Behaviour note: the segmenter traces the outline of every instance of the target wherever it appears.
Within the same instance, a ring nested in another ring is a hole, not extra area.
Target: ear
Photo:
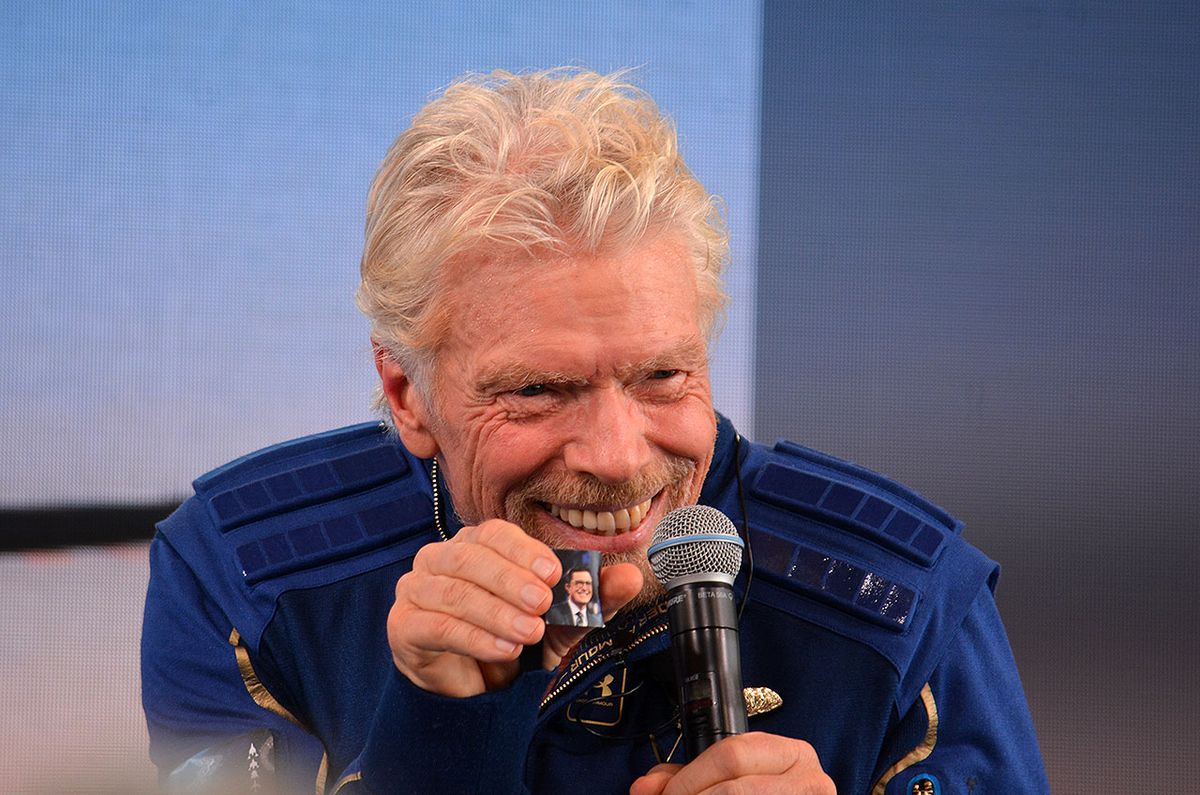
[[[419,458],[433,458],[440,449],[432,431],[431,414],[416,386],[404,371],[400,364],[393,359],[382,345],[372,339],[375,364],[397,433],[408,450]]]

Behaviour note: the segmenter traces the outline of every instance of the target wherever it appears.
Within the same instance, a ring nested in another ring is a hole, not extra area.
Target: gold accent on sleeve
[[[229,637],[229,642],[234,648],[238,666],[244,684],[249,694],[257,705],[293,723],[306,731],[310,730],[294,716],[281,704],[275,698],[261,682],[253,668],[248,651],[241,641],[239,632],[234,627]]]
[[[331,795],[337,795],[346,784],[357,781],[362,779],[362,772],[357,772],[345,776],[338,781]]]
[[[323,754],[318,771],[315,784],[315,795],[325,795],[325,789],[327,781],[328,769],[328,753],[326,750]]]
[[[743,693],[746,706],[747,718],[772,711],[782,706],[783,701],[780,695],[769,687],[745,687]]]
[[[928,722],[926,734],[923,741],[893,765],[878,781],[872,791],[872,795],[884,795],[886,786],[895,775],[929,757],[936,745],[939,719],[936,703],[930,686],[927,682],[920,691],[920,696],[926,710]]]
[[[239,671],[248,693],[257,705],[291,722],[312,735],[312,731],[302,723],[273,696],[261,681],[254,670],[248,651],[241,641],[240,634],[237,629],[232,628],[228,641],[234,648]],[[324,795],[328,777],[328,752],[324,751],[315,781],[315,795]]]

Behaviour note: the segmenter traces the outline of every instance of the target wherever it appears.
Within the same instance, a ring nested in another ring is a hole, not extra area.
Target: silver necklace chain
[[[439,466],[435,457],[431,463],[431,477],[433,509],[433,516],[436,530],[443,541],[448,541],[449,537],[444,527],[441,500],[439,478]]]

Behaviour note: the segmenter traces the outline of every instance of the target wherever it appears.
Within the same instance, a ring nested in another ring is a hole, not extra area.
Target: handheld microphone
[[[736,609],[732,585],[740,567],[743,543],[730,519],[714,508],[696,505],[679,508],[666,515],[656,527],[647,555],[655,575],[668,591],[668,616],[673,666],[679,690],[683,738],[689,760],[724,737],[743,733],[748,729],[740,663]]]

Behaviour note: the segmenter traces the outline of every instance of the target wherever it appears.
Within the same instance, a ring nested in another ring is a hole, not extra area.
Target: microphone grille
[[[709,506],[693,505],[676,509],[667,514],[656,527],[648,552],[648,556],[656,578],[667,587],[678,578],[702,574],[715,574],[731,582],[740,569],[743,543],[730,519],[720,511]]]

